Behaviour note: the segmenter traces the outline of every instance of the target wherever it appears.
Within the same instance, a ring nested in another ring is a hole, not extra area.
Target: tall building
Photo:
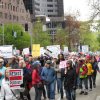
[[[64,13],[63,0],[23,0],[25,4],[26,10],[30,9],[29,10],[33,21],[34,23],[34,18],[35,20],[36,16],[44,16],[49,17],[50,21],[48,22],[46,22],[47,29],[48,29],[52,39],[53,42],[54,40],[55,35],[57,28],[57,27],[60,23],[60,27],[61,25],[63,28],[64,18]]]
[[[48,17],[60,17],[64,16],[63,1],[64,0],[23,0],[25,4],[26,10],[29,10],[30,12],[33,16],[34,18],[35,16],[36,15],[44,15]]]
[[[30,14],[27,10],[26,12],[25,6],[23,2],[23,0],[0,0],[0,21],[1,25],[3,23],[10,23],[8,22],[15,23],[19,23],[23,25],[24,27],[26,23],[30,22]]]

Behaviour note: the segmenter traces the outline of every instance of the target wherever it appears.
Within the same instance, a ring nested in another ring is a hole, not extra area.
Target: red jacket
[[[32,73],[32,85],[36,85],[37,83],[41,82],[41,79],[39,73],[37,69],[34,69]]]

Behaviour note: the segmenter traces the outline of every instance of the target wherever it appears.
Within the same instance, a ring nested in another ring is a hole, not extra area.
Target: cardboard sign
[[[32,56],[35,57],[39,57],[40,55],[40,44],[33,44],[32,49]]]
[[[66,62],[68,61],[61,61],[59,65],[59,68],[65,68],[66,66]]]
[[[1,55],[5,58],[12,58],[13,54],[13,46],[11,45],[3,45],[5,46],[0,46],[0,55]]]
[[[23,70],[21,69],[10,69],[9,72],[9,80],[11,89],[20,89],[20,86],[23,82]]]

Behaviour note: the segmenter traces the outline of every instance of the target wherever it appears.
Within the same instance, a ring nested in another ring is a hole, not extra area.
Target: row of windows
[[[0,5],[1,3],[0,8],[5,9],[6,9],[16,12],[14,11],[24,13],[25,12],[24,9],[19,9],[19,7],[13,6],[10,2],[9,4],[1,2]]]
[[[52,0],[47,0],[47,2],[52,2],[54,1]],[[57,1],[58,0],[54,0],[56,3]]]
[[[19,20],[19,16],[9,14],[0,12],[0,18],[4,18],[10,20],[18,21]],[[20,18],[21,20],[25,20],[24,16],[21,16]]]

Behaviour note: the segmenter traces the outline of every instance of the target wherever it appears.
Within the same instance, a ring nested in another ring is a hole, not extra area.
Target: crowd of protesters
[[[33,58],[32,55],[25,55],[24,57],[20,56],[14,56],[10,59],[4,59],[1,55],[0,60],[0,84],[1,96],[1,100],[42,100],[42,98],[45,100],[55,100],[55,92],[58,92],[60,95],[62,100],[64,99],[64,92],[66,95],[66,100],[76,100],[76,89],[80,89],[80,95],[88,95],[89,91],[92,91],[94,87],[95,89],[96,87],[96,81],[97,71],[100,72],[98,65],[98,64],[100,61],[99,57],[98,56],[98,60],[95,55],[93,55],[87,54],[87,55],[80,53],[73,55],[68,54],[66,56],[62,53],[58,55],[58,58],[54,58],[45,56],[42,56],[37,58]],[[14,90],[10,89],[9,82],[9,69],[23,69],[23,84],[21,84],[21,87],[25,89],[23,90]],[[30,93],[29,94],[30,89],[34,89],[35,91],[35,98],[31,98]],[[64,68],[60,68],[59,65],[61,61],[66,61],[66,67]],[[57,90],[56,88],[57,86]]]

